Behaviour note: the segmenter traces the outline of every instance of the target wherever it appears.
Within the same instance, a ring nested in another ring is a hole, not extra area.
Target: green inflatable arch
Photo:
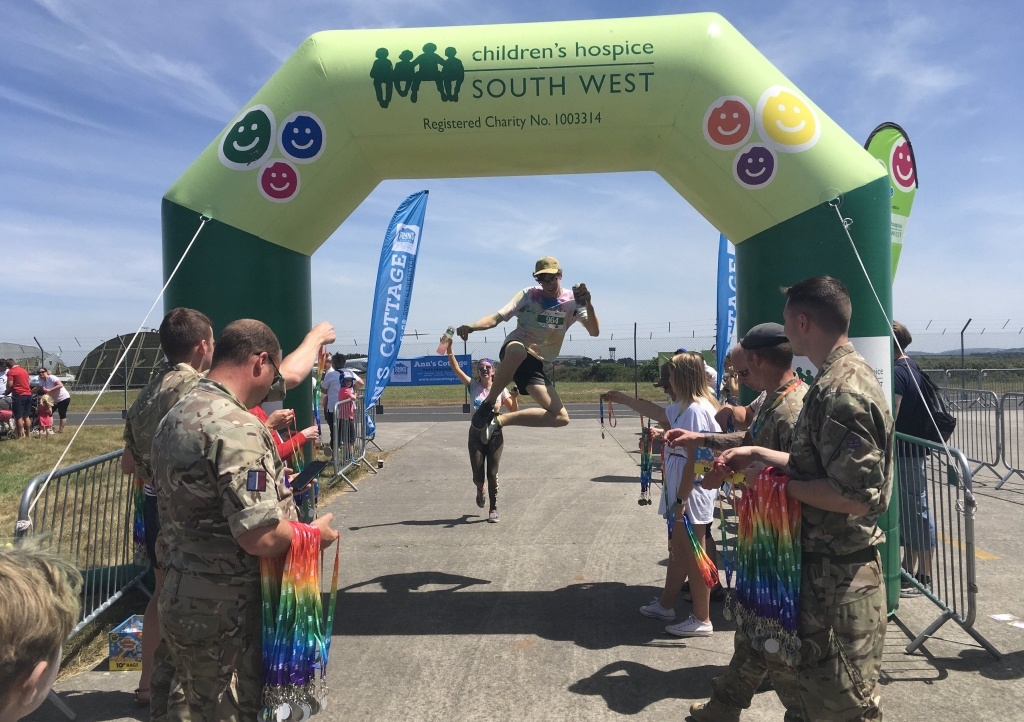
[[[885,169],[718,14],[703,14],[515,25],[320,32],[308,38],[165,194],[162,208],[164,277],[169,277],[205,216],[210,218],[167,289],[166,308],[184,304],[207,312],[218,329],[240,316],[262,318],[274,328],[286,349],[296,346],[311,325],[310,256],[383,179],[471,177],[655,170],[736,246],[740,333],[759,322],[782,320],[779,287],[822,272],[844,280],[855,303],[850,337],[890,390],[891,356],[887,317],[891,308],[889,183]],[[894,512],[884,524],[890,539],[886,556],[892,609],[898,598],[898,552]],[[852,219],[853,248],[832,202],[839,199],[842,216]],[[309,409],[309,390],[301,387],[289,403]],[[874,300],[869,276],[885,310]]]

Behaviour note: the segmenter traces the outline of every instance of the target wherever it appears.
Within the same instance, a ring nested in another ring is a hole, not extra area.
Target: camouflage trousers
[[[168,569],[160,601],[159,610],[164,638],[187,701],[192,720],[216,720],[220,722],[250,722],[256,718],[262,706],[263,678],[261,651],[261,605],[258,585],[253,589],[224,588]]]
[[[150,722],[190,722],[189,710],[182,686],[178,684],[173,662],[165,640],[162,637],[154,652],[152,673],[150,685]]]
[[[881,566],[876,552],[873,562],[837,563],[828,557],[805,554],[802,561],[802,582],[798,633],[802,643],[797,671],[803,714],[806,722],[861,720],[881,720],[879,678],[887,621],[886,596]]]
[[[802,720],[799,686],[795,670],[784,662],[779,655],[756,650],[751,641],[741,630],[734,634],[734,652],[725,675],[712,680],[712,701],[738,709],[748,709],[753,697],[766,675],[770,675],[773,686],[786,710],[785,720]]]

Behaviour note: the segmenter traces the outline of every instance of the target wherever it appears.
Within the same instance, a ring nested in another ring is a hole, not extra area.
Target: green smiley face
[[[259,105],[249,109],[228,128],[219,149],[220,160],[226,165],[236,170],[246,170],[257,167],[269,156],[275,136],[273,115],[266,106]]]

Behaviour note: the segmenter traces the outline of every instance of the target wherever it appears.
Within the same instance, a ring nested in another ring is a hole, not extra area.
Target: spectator
[[[49,395],[53,402],[53,406],[59,417],[59,426],[56,433],[62,433],[65,427],[67,412],[70,402],[71,396],[61,381],[50,374],[46,367],[40,367],[38,370],[39,382],[45,394]]]
[[[53,400],[49,395],[43,394],[39,400],[37,408],[37,416],[39,421],[40,431],[40,436],[44,436],[53,435]]]
[[[499,429],[485,442],[480,438],[480,434],[471,428],[468,437],[468,448],[471,465],[473,482],[477,488],[476,505],[481,509],[485,506],[484,489],[485,476],[488,486],[488,494],[490,502],[489,521],[496,522],[500,519],[497,507],[498,482],[497,477],[503,445],[503,436]],[[452,338],[447,340],[447,356],[449,364],[456,376],[468,389],[474,410],[488,397],[492,388],[494,372],[494,362],[489,359],[481,359],[477,365],[477,378],[471,378],[459,367],[452,349]],[[506,389],[502,389],[496,398],[495,403],[498,408],[504,406],[509,412],[518,410],[518,393],[514,396]]]
[[[160,424],[151,449],[163,535],[166,540],[166,579],[159,603],[162,629],[194,720],[255,720],[263,700],[264,674],[260,653],[261,604],[260,557],[279,558],[289,552],[297,510],[285,482],[284,468],[268,430],[247,411],[264,400],[281,400],[287,383],[279,342],[268,326],[256,320],[246,319],[230,323],[217,338],[210,372],[193,391],[175,405]],[[334,515],[327,513],[311,523],[319,531],[322,547],[330,546],[339,536],[329,525]],[[321,344],[301,346],[306,378]],[[328,325],[322,332],[333,342],[333,330]]]
[[[314,425],[290,435],[287,439],[280,433],[294,423],[296,413],[290,409],[278,409],[268,415],[262,407],[258,405],[248,410],[263,422],[271,432],[278,453],[282,460],[286,462],[290,461],[298,449],[302,448],[308,442],[318,440],[320,435],[318,428]]]
[[[5,359],[0,359],[0,398],[4,397],[8,395],[7,386],[7,364]]]
[[[58,673],[64,643],[80,616],[79,593],[82,582],[80,574],[68,561],[50,554],[20,546],[0,550],[0,644],[0,721],[14,722],[28,715],[43,703]]]
[[[345,368],[347,358],[344,354],[336,353],[331,360],[331,369],[326,372],[321,383],[323,411],[328,425],[330,437],[330,444],[333,450],[336,442],[333,437],[335,422],[335,411],[343,378],[351,378],[353,388],[361,388],[366,384],[353,370]]]
[[[12,397],[12,408],[17,436],[20,439],[29,437],[31,429],[31,407],[32,393],[27,370],[16,364],[13,359],[7,358],[6,363],[8,368],[7,375],[7,389]]]
[[[931,584],[932,553],[937,541],[935,523],[928,506],[925,449],[911,444],[897,443],[897,462],[900,506],[899,524],[901,545],[905,551],[903,568],[924,587],[929,588]],[[892,323],[894,338],[894,362],[895,428],[897,432],[917,437],[921,435],[921,430],[914,427],[913,420],[928,415],[919,408],[925,403],[921,395],[922,373],[917,364],[905,353],[912,341],[912,335],[905,325],[898,321]],[[913,596],[919,593],[916,587],[905,581],[901,586],[901,596]]]

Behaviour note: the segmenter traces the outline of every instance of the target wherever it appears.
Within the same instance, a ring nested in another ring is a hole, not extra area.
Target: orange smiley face
[[[726,150],[742,146],[748,139],[753,129],[752,110],[746,100],[738,96],[724,96],[713,102],[705,113],[703,124],[704,136],[708,143],[717,149]]]
[[[820,136],[820,123],[815,112],[808,102],[791,89],[780,86],[773,86],[763,93],[757,105],[756,118],[760,135],[776,150],[782,152],[799,152],[807,150],[815,145]]]

